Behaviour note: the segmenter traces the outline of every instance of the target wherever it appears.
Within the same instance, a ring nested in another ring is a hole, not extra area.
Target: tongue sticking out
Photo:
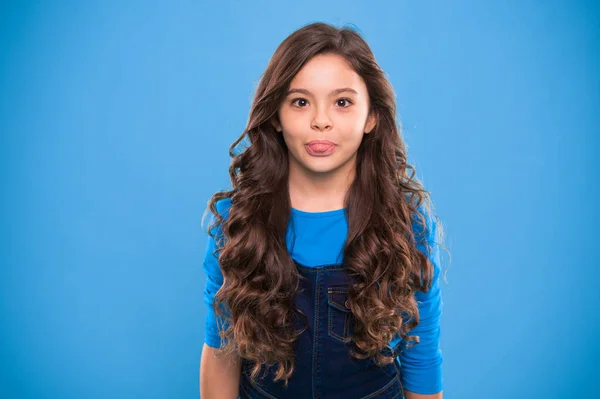
[[[312,144],[308,146],[312,151],[317,152],[324,152],[330,149],[333,146],[330,144]]]

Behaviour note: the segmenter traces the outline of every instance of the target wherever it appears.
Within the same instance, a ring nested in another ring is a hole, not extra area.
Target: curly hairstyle
[[[270,122],[272,118],[278,118],[278,109],[292,79],[311,58],[320,54],[336,54],[344,57],[366,84],[369,96],[370,110],[378,112],[378,121],[371,134],[365,135],[357,151],[356,176],[344,199],[348,221],[348,233],[344,246],[344,257],[352,283],[348,291],[348,298],[354,321],[351,355],[358,359],[373,357],[378,366],[390,364],[394,359],[383,350],[397,333],[411,345],[419,342],[419,337],[405,335],[420,322],[415,290],[427,292],[431,286],[435,268],[427,256],[430,246],[427,238],[430,234],[427,221],[433,213],[429,194],[415,176],[415,168],[407,163],[406,146],[400,134],[400,123],[396,121],[395,92],[360,34],[349,28],[337,28],[324,23],[312,23],[293,32],[277,48],[259,82],[252,103],[245,132],[229,147],[231,190],[214,192],[207,206],[215,217],[208,233],[217,241],[218,261],[223,274],[223,284],[216,294],[213,306],[217,315],[227,321],[218,329],[223,343],[218,354],[223,355],[236,351],[240,357],[252,363],[251,379],[256,379],[263,365],[278,366],[274,381],[283,380],[286,386],[294,370],[294,341],[303,332],[294,329],[294,297],[298,290],[300,277],[286,246],[286,230],[292,214],[288,183],[288,150],[283,139]],[[231,201],[228,216],[223,218],[217,210],[217,202],[227,198]],[[241,153],[235,153],[235,148],[246,137],[250,143]],[[217,225],[222,233],[217,236],[209,232]],[[418,243],[425,244],[425,254],[416,247]],[[423,228],[412,229],[413,221]]]

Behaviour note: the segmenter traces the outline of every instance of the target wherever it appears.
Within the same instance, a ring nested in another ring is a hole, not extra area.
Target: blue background
[[[597,390],[600,320],[599,260],[596,240],[598,217],[598,128],[600,107],[599,12],[594,2],[566,1],[406,1],[200,2],[196,1],[132,2],[2,2],[0,8],[0,149],[2,200],[0,291],[0,396],[4,398],[197,398],[205,309],[201,298],[205,281],[201,266],[206,240],[200,221],[211,193],[228,187],[228,147],[245,128],[253,91],[274,50],[289,33],[312,21],[354,25],[368,42],[397,92],[398,110],[412,162],[433,199],[445,225],[451,260],[443,290],[442,340],[445,398],[592,398]]]

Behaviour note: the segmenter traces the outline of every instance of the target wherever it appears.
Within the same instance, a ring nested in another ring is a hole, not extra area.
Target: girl
[[[397,124],[394,92],[366,42],[354,31],[347,28],[339,29],[321,22],[301,27],[283,41],[274,54],[257,87],[247,128],[230,149],[232,191],[216,192],[208,203],[212,219],[203,267],[207,275],[205,301],[208,307],[205,343],[201,358],[200,387],[202,399],[223,398],[442,398],[442,354],[439,347],[441,306],[438,225],[429,197],[407,161],[406,147]],[[250,143],[240,154],[233,151],[246,135]]]

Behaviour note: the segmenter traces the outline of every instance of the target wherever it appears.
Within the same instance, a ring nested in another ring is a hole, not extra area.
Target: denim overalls
[[[403,388],[401,381],[401,371],[396,361],[386,366],[377,366],[371,358],[360,360],[352,357],[348,351],[352,327],[352,314],[346,303],[348,288],[350,280],[343,264],[334,264],[311,267],[305,266],[293,260],[301,276],[300,283],[300,291],[295,299],[295,306],[308,318],[308,327],[295,342],[295,368],[286,389],[281,381],[273,382],[275,366],[268,368],[266,374],[264,365],[256,385],[251,384],[250,376],[251,365],[247,360],[243,359],[239,391],[241,399],[360,399],[375,398],[404,399]],[[386,347],[386,354],[393,353],[396,359],[401,343],[394,348]],[[305,326],[302,318],[295,327],[300,330]]]

